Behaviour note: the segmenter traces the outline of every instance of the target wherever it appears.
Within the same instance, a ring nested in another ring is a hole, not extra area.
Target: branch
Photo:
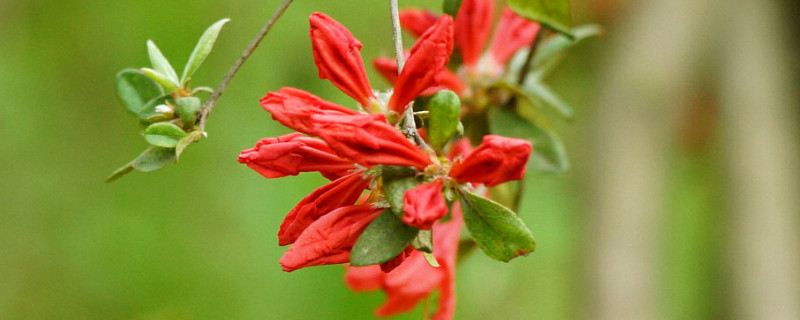
[[[203,131],[209,114],[214,107],[217,101],[224,92],[227,86],[247,59],[252,55],[260,43],[267,34],[293,1],[294,0],[285,0],[276,10],[249,45],[228,71],[225,76],[216,89],[202,106],[200,112],[199,129]]]

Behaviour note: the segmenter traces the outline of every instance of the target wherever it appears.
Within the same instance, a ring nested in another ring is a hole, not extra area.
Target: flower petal
[[[320,116],[313,116],[314,130],[336,153],[366,167],[371,167],[375,165],[387,165],[410,166],[423,169],[432,163],[429,156],[406,138],[400,131],[374,115],[336,116],[324,115]]]
[[[325,14],[317,12],[310,16],[310,35],[315,63],[318,68],[320,78],[329,80],[343,92],[359,102],[362,106],[367,107],[371,100],[375,98],[365,72],[365,68],[360,53],[362,45],[343,25]]]
[[[427,10],[421,9],[412,8],[399,11],[399,17],[401,26],[414,37],[419,37],[428,29],[435,24],[438,17],[437,14]]]
[[[489,51],[492,62],[497,66],[501,66],[507,61],[520,49],[531,44],[540,30],[540,24],[526,19],[516,14],[510,8],[505,8],[499,21],[489,48]]]
[[[508,138],[496,135],[485,135],[480,145],[460,162],[455,162],[448,175],[459,181],[466,182],[483,183],[489,187],[512,180],[520,180],[524,175],[527,161],[532,150],[531,144],[527,141],[522,139]]]
[[[299,133],[293,133],[279,137],[261,139],[253,148],[242,151],[238,157],[238,161],[245,164],[267,178],[275,178],[298,174],[302,172],[318,171],[327,178],[334,180],[346,174],[348,170],[354,169],[354,162],[341,158],[334,153],[322,140],[306,137]]]
[[[287,127],[311,135],[316,135],[313,133],[310,116],[314,115],[322,114],[341,115],[353,115],[358,114],[358,112],[326,101],[305,91],[289,87],[285,87],[276,92],[270,92],[259,101],[264,109],[272,114],[272,118]]]
[[[315,190],[303,199],[288,213],[280,227],[278,235],[280,246],[287,245],[295,242],[306,228],[321,217],[341,207],[351,205],[357,201],[362,192],[369,184],[369,180],[364,179],[359,172],[355,172],[342,177]]]
[[[451,90],[459,94],[463,93],[465,86],[459,77],[454,73],[448,69],[444,68],[437,77],[439,81],[437,85],[427,88],[420,95],[432,95],[439,91],[446,89]],[[393,84],[396,82],[398,77],[396,60],[384,57],[380,57],[373,60],[373,65],[380,75],[389,82]]]
[[[409,225],[425,230],[430,229],[434,222],[443,217],[449,212],[442,192],[443,184],[442,179],[437,179],[432,182],[421,184],[405,192],[403,202],[404,214],[402,218],[403,222]]]
[[[389,109],[402,114],[407,104],[417,97],[425,90],[439,83],[442,71],[446,68],[453,46],[453,19],[448,15],[442,15],[431,28],[426,31],[412,48],[405,66],[399,75],[395,84],[394,91],[388,105]]]
[[[373,219],[385,209],[381,208],[376,208],[371,205],[356,205],[339,208],[325,215],[313,223],[299,236],[297,240],[285,253],[280,261],[283,271],[290,272],[305,267],[332,264],[345,263],[349,261],[350,250],[360,235]]]
[[[494,15],[494,0],[464,0],[456,15],[455,24],[455,44],[461,52],[464,64],[468,66],[472,66],[476,65],[482,53],[485,44],[488,39],[492,24],[492,20]]]

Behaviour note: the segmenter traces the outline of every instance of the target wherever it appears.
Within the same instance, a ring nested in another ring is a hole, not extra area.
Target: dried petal
[[[313,223],[299,236],[297,240],[285,253],[280,261],[283,271],[290,272],[302,268],[312,266],[344,263],[348,262],[351,249],[360,235],[373,219],[385,209],[376,208],[371,205],[356,205],[339,208],[325,215]]]
[[[339,116],[326,116],[313,116],[314,130],[336,153],[366,167],[371,167],[375,165],[386,165],[409,166],[423,169],[432,163],[429,156],[410,141],[394,127],[373,115]]]
[[[337,156],[322,140],[306,137],[299,133],[293,133],[279,137],[261,139],[253,148],[242,151],[238,157],[238,161],[245,164],[267,178],[275,178],[298,174],[302,172],[319,171],[324,176],[333,180],[346,174],[348,170],[354,169],[354,162]]]
[[[530,45],[540,30],[540,24],[526,19],[516,14],[510,8],[505,8],[499,21],[489,48],[489,52],[492,62],[497,66],[501,66],[513,56],[519,49]]]
[[[288,213],[280,227],[278,235],[280,246],[287,245],[295,242],[306,228],[321,217],[329,213],[338,208],[354,204],[364,190],[368,185],[369,181],[363,178],[360,172],[354,172],[325,185],[315,190],[303,199]]]
[[[455,162],[450,171],[449,175],[459,181],[466,182],[483,183],[489,187],[512,180],[520,180],[524,175],[527,161],[532,150],[531,144],[527,141],[522,139],[508,138],[496,135],[485,135],[480,145],[460,162]]]
[[[442,193],[443,183],[442,179],[437,179],[432,182],[421,184],[405,192],[403,202],[404,214],[402,218],[403,222],[409,225],[425,230],[430,229],[433,223],[447,214],[448,210],[444,197]]]
[[[367,107],[371,100],[375,98],[365,72],[365,68],[360,53],[362,45],[344,26],[327,15],[318,12],[312,14],[310,18],[310,35],[315,63],[318,68],[320,78],[329,80],[343,92],[359,102],[362,106]]]
[[[402,10],[399,13],[399,17],[401,26],[414,37],[419,37],[436,22],[438,15],[430,11],[422,9],[411,8]]]
[[[315,135],[313,132],[310,117],[313,115],[327,114],[332,115],[354,115],[359,113],[357,112],[326,101],[305,91],[289,87],[285,87],[276,92],[270,92],[260,100],[261,104],[264,109],[272,114],[272,118],[287,127],[311,135]]]
[[[455,45],[461,50],[464,65],[471,66],[476,65],[482,53],[485,44],[488,39],[492,24],[492,20],[494,15],[494,0],[464,0],[461,5],[455,19]]]
[[[447,15],[442,15],[431,28],[426,31],[412,48],[407,61],[396,81],[393,94],[389,102],[389,110],[402,114],[405,109],[406,105],[430,87],[438,85],[442,71],[446,68],[453,46],[453,19]]]

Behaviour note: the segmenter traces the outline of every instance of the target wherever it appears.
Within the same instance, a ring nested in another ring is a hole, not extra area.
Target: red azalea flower
[[[290,128],[314,136],[310,117],[313,115],[323,114],[332,115],[355,115],[359,112],[333,104],[302,90],[288,87],[283,88],[276,92],[270,92],[260,100],[262,107],[271,114],[273,119]]]
[[[490,187],[508,181],[522,179],[532,147],[528,140],[511,138],[495,135],[485,135],[480,145],[462,160],[455,162],[449,172],[449,176],[463,182],[482,183]]]
[[[453,319],[455,310],[455,267],[461,230],[463,223],[459,203],[454,203],[452,211],[452,218],[445,222],[436,222],[432,228],[434,244],[433,254],[441,266],[437,268],[429,265],[421,252],[415,251],[399,266],[390,272],[384,273],[379,266],[355,267],[347,267],[345,281],[350,288],[355,291],[368,291],[383,289],[387,296],[386,302],[375,311],[377,316],[389,316],[410,310],[421,300],[426,297],[434,290],[439,289],[439,297],[438,308],[432,319],[441,320]]]
[[[299,133],[294,133],[275,138],[263,138],[253,148],[242,151],[238,158],[238,162],[246,164],[266,178],[277,178],[289,175],[296,175],[302,172],[318,171],[324,176],[332,180],[339,178],[355,167],[353,162],[338,156],[322,141],[317,139],[306,137]]]
[[[405,212],[402,218],[403,222],[409,225],[422,229],[430,229],[433,223],[447,214],[448,210],[444,197],[442,193],[443,185],[442,179],[437,179],[431,182],[419,185],[407,191],[404,195],[404,203],[403,207]]]

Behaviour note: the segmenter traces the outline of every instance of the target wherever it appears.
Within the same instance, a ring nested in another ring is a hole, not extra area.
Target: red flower
[[[444,197],[442,193],[443,183],[442,179],[437,179],[432,182],[421,184],[407,191],[404,195],[404,204],[403,202],[404,214],[402,218],[404,223],[422,229],[430,229],[433,223],[447,214],[448,210]]]
[[[325,114],[332,115],[354,115],[359,113],[355,111],[333,104],[302,90],[287,87],[281,89],[277,92],[270,92],[260,100],[262,107],[271,114],[273,119],[278,121],[285,126],[297,131],[313,135],[310,117],[313,115]]]
[[[399,16],[400,22],[403,28],[404,28],[415,37],[419,37],[437,21],[438,17],[436,14],[426,10],[416,9],[408,9],[400,11]]]
[[[383,289],[387,295],[387,299],[383,305],[376,310],[376,316],[389,316],[410,310],[421,300],[427,296],[434,290],[439,289],[439,299],[438,308],[432,319],[439,320],[446,320],[453,319],[455,310],[455,269],[459,240],[463,223],[459,203],[454,203],[452,211],[452,219],[445,222],[436,222],[432,229],[434,241],[433,254],[441,266],[436,268],[429,265],[420,251],[414,251],[400,266],[388,273],[384,273],[379,266],[355,267],[347,267],[345,281],[350,288],[355,291],[367,291]]]
[[[430,87],[421,93],[421,95],[431,95],[441,90],[448,89],[461,94],[465,88],[463,83],[459,77],[450,70],[443,69],[438,76],[438,85]],[[373,65],[380,75],[384,77],[388,81],[393,84],[397,81],[398,76],[396,59],[380,57],[373,60]]]
[[[378,121],[371,115],[360,115],[356,116],[311,116],[314,123],[314,131],[338,154],[366,167],[371,167],[375,165],[386,165],[409,166],[423,169],[432,163],[429,156],[410,141],[394,127],[383,121]]]
[[[340,178],[317,189],[304,198],[288,213],[280,227],[278,235],[280,246],[294,243],[305,230],[310,225],[321,217],[338,208],[354,204],[364,190],[369,185],[369,180],[363,178],[360,172],[356,172]]]
[[[330,264],[336,264],[348,262],[351,249],[360,235],[373,219],[385,209],[373,207],[372,205],[356,205],[341,207],[323,216],[307,227],[305,231],[301,233],[297,240],[285,253],[280,261],[283,270],[289,272],[305,267]]]
[[[489,47],[489,56],[492,62],[498,67],[502,65],[512,57],[518,50],[531,44],[540,30],[540,25],[517,15],[510,8],[505,8],[496,28],[492,41]]]
[[[508,138],[496,135],[485,135],[481,144],[461,161],[455,162],[449,172],[449,176],[459,181],[466,182],[482,183],[490,187],[504,182],[522,179],[532,147],[528,141],[522,139]]]
[[[334,180],[346,174],[348,170],[355,169],[353,162],[339,157],[321,140],[306,137],[299,133],[294,133],[275,138],[263,138],[253,148],[242,151],[238,158],[238,162],[246,164],[266,178],[275,178],[298,174],[302,172],[318,171],[327,178]]]
[[[494,0],[464,0],[461,5],[456,15],[455,24],[455,43],[461,52],[463,60],[465,65],[476,65],[480,57],[490,32],[494,13]]]

